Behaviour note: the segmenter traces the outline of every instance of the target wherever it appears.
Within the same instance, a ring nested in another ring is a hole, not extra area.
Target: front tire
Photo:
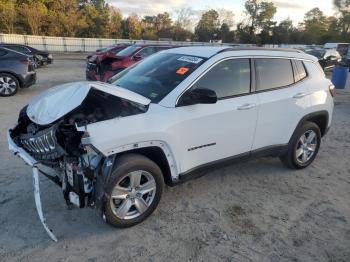
[[[114,165],[114,168],[108,182],[106,190],[104,211],[106,222],[115,227],[121,228],[130,227],[142,222],[153,213],[159,203],[164,185],[164,181],[162,173],[158,165],[149,159],[141,155],[135,154],[128,154],[122,156],[117,159]]]
[[[16,94],[19,88],[19,82],[17,79],[17,78],[10,74],[4,73],[0,73],[0,96],[4,97],[8,96],[12,96]]]
[[[311,164],[317,155],[321,142],[321,133],[319,127],[315,123],[311,122],[306,122],[295,131],[289,143],[287,151],[284,155],[280,157],[281,161],[288,167],[294,169],[301,169],[305,168]]]

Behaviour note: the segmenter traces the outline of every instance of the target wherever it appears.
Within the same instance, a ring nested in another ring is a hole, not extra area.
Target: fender
[[[299,122],[294,130],[294,131],[290,138],[289,143],[293,136],[293,135],[297,129],[301,127],[306,121],[309,121],[314,122],[319,125],[321,132],[322,136],[323,136],[327,133],[328,129],[329,119],[329,115],[328,111],[324,110],[320,111],[313,112],[304,116]],[[321,125],[314,120],[320,117],[325,117],[326,121],[326,123],[324,127],[320,126]]]
[[[108,157],[121,153],[142,148],[153,147],[157,147],[161,149],[165,156],[167,160],[171,175],[171,179],[174,183],[175,182],[179,179],[179,175],[174,155],[171,150],[169,145],[166,142],[157,140],[153,140],[149,141],[146,141],[138,142],[121,146],[114,149],[108,152],[107,152],[106,156]],[[113,158],[113,163],[115,159],[116,158]]]

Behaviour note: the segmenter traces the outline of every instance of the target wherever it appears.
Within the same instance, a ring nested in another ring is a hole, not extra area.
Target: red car
[[[107,65],[114,61],[116,57],[118,52],[124,49],[129,46],[131,45],[129,44],[118,44],[112,46],[96,50],[96,52],[88,56],[87,57],[86,78],[86,79],[91,80],[99,80],[99,75],[100,71],[104,69],[105,65]]]
[[[86,73],[87,80],[94,80],[106,82],[110,78],[114,75],[120,72],[126,68],[147,57],[153,54],[163,50],[175,47],[170,45],[160,45],[140,44],[136,44],[127,47],[117,53],[115,57],[110,59],[106,59],[101,62],[99,67],[98,65],[96,70],[89,69],[89,62],[88,67]]]

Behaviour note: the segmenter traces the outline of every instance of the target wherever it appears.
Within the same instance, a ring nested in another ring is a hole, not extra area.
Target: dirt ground
[[[59,239],[58,243],[51,241],[41,225],[37,215],[34,202],[31,171],[21,160],[13,156],[8,152],[5,132],[15,124],[19,110],[30,101],[33,96],[57,84],[85,79],[83,56],[76,55],[72,60],[67,55],[54,61],[54,64],[38,70],[38,84],[28,89],[20,90],[16,96],[9,98],[0,98],[0,261],[218,261],[350,261],[350,88],[337,92],[335,109],[332,129],[324,139],[318,157],[310,167],[301,171],[292,171],[284,168],[278,159],[268,158],[250,161],[216,170],[203,177],[172,188],[166,188],[159,206],[152,216],[143,223],[128,229],[116,229],[104,223],[96,209],[67,210],[60,189],[45,178],[41,178],[44,211],[49,225]]]

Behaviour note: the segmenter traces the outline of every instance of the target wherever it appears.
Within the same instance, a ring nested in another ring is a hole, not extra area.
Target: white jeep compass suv
[[[98,205],[102,207],[102,214],[107,222],[117,227],[129,227],[142,221],[154,211],[160,200],[164,184],[174,185],[203,173],[208,167],[243,158],[258,155],[278,156],[287,167],[299,169],[305,168],[316,158],[322,138],[331,125],[334,86],[326,78],[316,58],[296,50],[213,47],[186,47],[171,49],[158,53],[116,75],[109,84],[98,82],[79,82],[66,84],[50,89],[32,100],[30,104],[21,111],[17,126],[8,132],[9,148],[33,168],[36,204],[42,224],[53,239],[54,235],[47,227],[41,208],[38,173],[43,174],[61,186],[67,204],[81,207]]]

